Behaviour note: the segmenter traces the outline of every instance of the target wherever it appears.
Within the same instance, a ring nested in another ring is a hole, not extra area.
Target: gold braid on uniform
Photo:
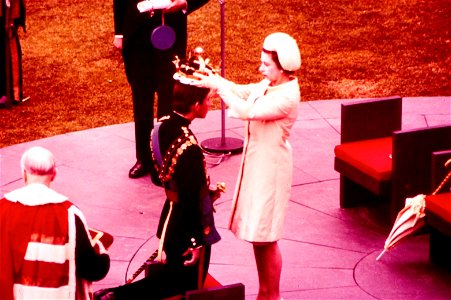
[[[159,177],[163,184],[164,183],[170,181],[174,172],[178,159],[183,153],[188,148],[193,145],[197,145],[198,143],[196,139],[193,134],[189,131],[187,127],[184,126],[180,128],[185,132],[178,138],[174,142],[163,156],[163,160],[161,168],[159,168]]]

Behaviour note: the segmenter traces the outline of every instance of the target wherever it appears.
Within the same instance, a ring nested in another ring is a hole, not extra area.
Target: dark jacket
[[[114,27],[116,35],[123,35],[123,50],[125,55],[129,46],[134,43],[150,44],[150,36],[153,30],[162,24],[161,10],[156,10],[152,18],[148,12],[141,14],[137,8],[137,4],[143,0],[114,0],[113,4],[114,12]],[[164,15],[165,19],[165,24],[171,27],[175,30],[176,40],[174,46],[167,51],[180,57],[185,57],[187,41],[187,15],[205,5],[209,0],[187,0],[188,8],[186,13],[181,11]]]
[[[208,179],[206,172],[204,156],[199,145],[194,144],[187,147],[177,159],[172,177],[172,181],[171,188],[176,190],[178,197],[177,202],[173,204],[173,209],[169,221],[165,237],[164,248],[169,261],[171,256],[178,260],[181,256],[188,248],[193,246],[193,241],[198,245],[210,245],[216,242],[220,239],[219,235],[216,230],[213,219],[213,207],[209,196]],[[189,133],[192,134],[189,128],[190,121],[177,114],[173,113],[168,120],[163,121],[158,131],[160,149],[163,156],[173,143],[176,140],[186,132],[181,129],[183,127],[187,128]],[[163,226],[168,213],[170,200],[166,200],[160,219],[157,235],[160,239]]]

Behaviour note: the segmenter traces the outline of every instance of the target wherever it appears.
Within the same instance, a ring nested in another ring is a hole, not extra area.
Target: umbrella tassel
[[[432,195],[436,195],[441,189],[445,184],[451,177],[451,170],[442,181],[439,185],[434,191],[432,194]],[[450,159],[447,163],[450,161],[451,161]]]

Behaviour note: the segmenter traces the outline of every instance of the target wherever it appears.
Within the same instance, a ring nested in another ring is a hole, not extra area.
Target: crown
[[[208,58],[204,59],[202,55],[204,52],[203,48],[197,46],[189,55],[188,59],[180,60],[177,55],[173,61],[176,68],[176,71],[174,75],[174,79],[179,81],[183,84],[191,84],[194,82],[201,80],[200,75],[208,76],[213,73],[214,75],[218,71],[209,65],[210,60]]]

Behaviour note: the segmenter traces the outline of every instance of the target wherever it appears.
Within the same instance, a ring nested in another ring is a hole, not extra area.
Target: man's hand
[[[188,248],[183,255],[183,257],[187,257],[188,259],[184,262],[184,266],[192,266],[196,264],[200,257],[200,253],[202,246],[198,246],[200,247],[192,248]]]
[[[175,12],[182,10],[186,10],[187,8],[187,0],[173,0],[171,4],[165,9],[163,11],[164,13],[168,13]]]
[[[155,10],[164,9],[168,8],[172,4],[172,0],[146,0],[139,2],[137,5],[138,10],[142,13],[145,12],[151,12]]]
[[[221,193],[225,193],[226,189],[226,186],[224,182],[217,182],[216,186],[210,186],[209,189],[209,193],[210,197],[213,207],[213,211],[216,212],[216,210],[214,206],[214,202],[221,197]]]
[[[122,48],[123,37],[115,36],[113,42],[114,47],[116,47],[116,48],[121,50]]]

